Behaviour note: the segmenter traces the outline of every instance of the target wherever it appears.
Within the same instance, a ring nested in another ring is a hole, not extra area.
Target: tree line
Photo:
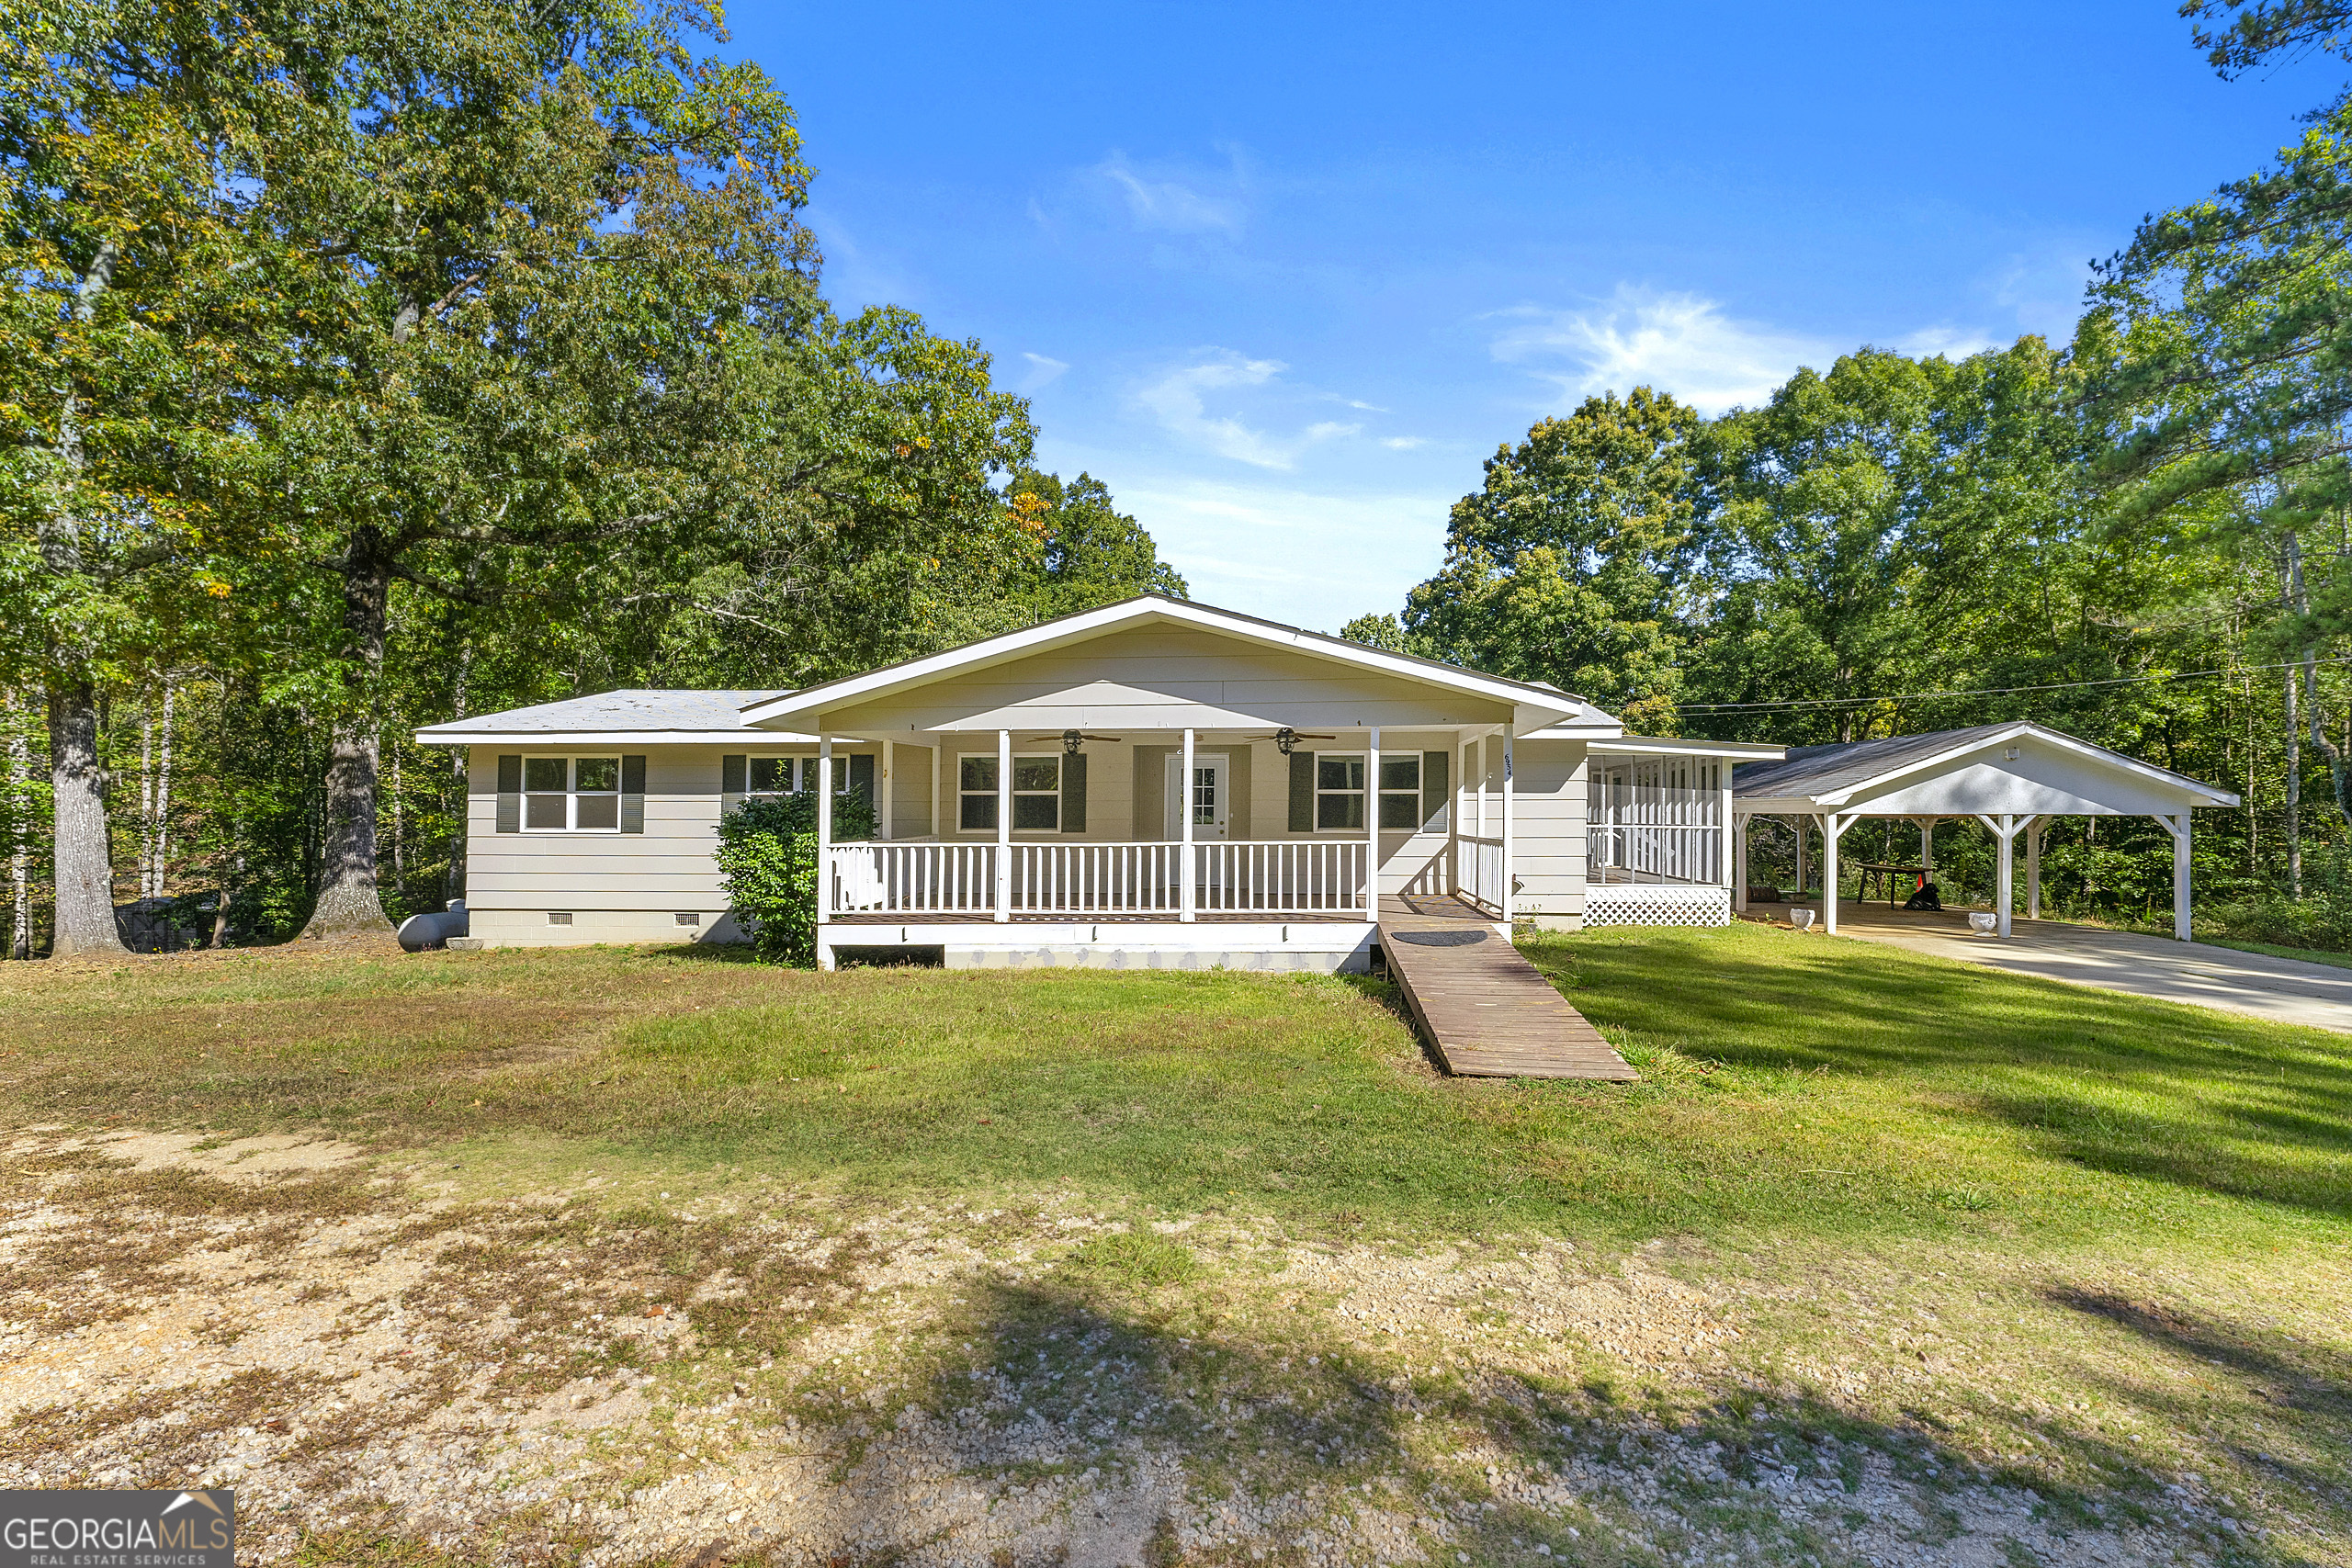
[[[989,354],[894,308],[836,313],[802,212],[810,175],[789,104],[760,67],[722,60],[718,8],[617,0],[48,0],[0,26],[0,840],[9,850],[11,954],[115,952],[125,917],[139,940],[221,942],[370,931],[462,888],[464,787],[448,757],[407,743],[415,724],[622,685],[789,687],[1139,592],[1184,588],[1100,482],[1036,472],[1027,405],[993,383]]]
[[[1564,686],[1623,715],[1635,732],[1817,744],[2029,717],[2240,792],[2242,810],[2199,814],[2200,917],[2257,940],[2352,946],[2346,774],[2352,743],[2352,95],[2320,108],[2273,165],[2142,224],[2128,247],[2098,266],[2071,342],[2031,338],[1955,360],[1860,347],[1821,370],[1802,368],[1760,405],[1708,418],[1654,389],[1596,396],[1499,448],[1448,520],[1444,565],[1395,612],[1351,622],[1349,637]],[[2060,907],[2126,919],[2169,905],[2170,841],[2151,824],[2084,819],[2052,829],[2046,882]],[[2343,0],[2189,0],[2196,40],[2224,77],[2312,53],[2346,56],[2352,10]],[[1988,882],[1990,854],[1964,824],[1938,861],[1962,881]]]

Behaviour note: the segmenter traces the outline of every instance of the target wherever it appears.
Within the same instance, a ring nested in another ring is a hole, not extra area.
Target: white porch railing
[[[1456,884],[1461,896],[1498,915],[1504,907],[1504,869],[1503,840],[1498,837],[1484,837],[1463,834],[1456,840]]]
[[[864,843],[833,846],[824,890],[832,913],[966,914],[992,910],[995,899],[995,844],[931,843]]]
[[[1335,914],[1363,911],[1367,845],[1360,840],[1214,841],[1196,844],[1195,908],[1204,913]]]
[[[1673,883],[1721,885],[1724,830],[1713,826],[1608,825],[1591,822],[1587,829],[1588,881],[1593,883]]]
[[[1183,845],[1172,842],[1018,842],[1010,847],[1010,912],[1035,918],[1174,919],[1182,915]],[[1193,908],[1203,914],[1270,916],[1362,913],[1368,847],[1359,840],[1206,841],[1193,845]],[[833,846],[823,889],[832,914],[989,916],[997,910],[996,844],[869,842]]]

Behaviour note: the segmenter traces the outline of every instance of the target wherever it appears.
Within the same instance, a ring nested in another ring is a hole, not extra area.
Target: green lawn
[[[2352,1201],[2352,1052],[2344,1037],[1965,968],[1861,943],[1824,943],[1744,923],[1724,931],[1596,933],[1526,949],[1644,1074],[1636,1086],[1451,1080],[1431,1073],[1382,986],[1343,979],[1218,974],[853,970],[832,976],[775,971],[693,951],[604,950],[435,955],[335,964],[276,957],[136,964],[0,992],[19,1046],[0,1063],[0,1096],[24,1120],[116,1116],[241,1131],[319,1125],[368,1140],[570,1148],[691,1167],[728,1163],[876,1191],[1072,1180],[1106,1200],[1193,1208],[1235,1200],[1310,1223],[1368,1223],[1403,1234],[1498,1223],[1592,1236],[2029,1233],[2053,1240],[2132,1233],[2341,1239]]]

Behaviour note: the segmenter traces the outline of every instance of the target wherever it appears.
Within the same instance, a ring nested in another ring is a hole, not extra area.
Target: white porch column
[[[892,777],[894,760],[894,742],[886,738],[883,742],[876,789],[879,795],[877,816],[879,835],[884,841],[893,840]]]
[[[2166,827],[2174,840],[2174,933],[2177,939],[2185,942],[2193,941],[2191,919],[2191,816],[2188,809],[2172,816],[2160,816],[2156,818]]]
[[[1011,822],[1012,799],[1012,744],[1009,729],[998,730],[997,833],[994,920],[999,923],[1011,922],[1012,879]]]
[[[1489,757],[1487,736],[1482,734],[1476,742],[1477,757],[1477,778],[1476,829],[1477,836],[1483,838],[1488,835],[1487,806],[1487,801],[1489,773]]]
[[[1182,761],[1178,786],[1181,835],[1180,904],[1180,922],[1195,922],[1194,810],[1193,798],[1195,763],[1195,731],[1189,727],[1182,731]]]
[[[1448,834],[1445,856],[1447,869],[1445,879],[1447,892],[1459,894],[1459,819],[1466,748],[1458,741],[1452,763],[1455,774],[1448,800]]]
[[[1826,934],[1836,934],[1839,874],[1838,866],[1838,841],[1843,833],[1859,818],[1830,813],[1819,819],[1824,837],[1823,858],[1823,881],[1824,885],[1823,926]]]
[[[1376,925],[1379,916],[1379,784],[1380,731],[1377,726],[1368,730],[1368,747],[1366,756],[1366,787],[1364,798],[1366,825],[1365,921]]]
[[[944,840],[947,835],[941,816],[941,783],[945,735],[933,731],[931,750],[930,833],[934,840]]]
[[[817,958],[820,970],[831,970],[834,965],[823,929],[831,920],[834,886],[831,860],[832,834],[832,739],[824,732],[820,719],[817,806],[817,886],[816,890]]]
[[[1735,818],[1732,830],[1732,853],[1730,866],[1733,904],[1735,911],[1743,912],[1748,908],[1747,890],[1748,850],[1747,839],[1749,818],[1744,815]]]
[[[2035,817],[2027,828],[2027,861],[2026,891],[2027,919],[2039,921],[2041,916],[2041,861],[2043,833],[2050,819],[2046,817]]]
[[[1735,825],[1733,810],[1732,764],[1729,759],[1715,759],[1714,762],[1719,773],[1719,804],[1722,843],[1720,858],[1722,880],[1735,890],[1734,898],[1735,908],[1745,908],[1745,863],[1743,855],[1735,866],[1734,855],[1738,835]]]
[[[1801,902],[1806,897],[1810,884],[1810,835],[1815,818],[1800,815],[1793,819],[1792,826],[1796,836],[1794,899]]]
[[[1516,908],[1515,845],[1514,723],[1506,723],[1502,728],[1501,835],[1502,883],[1501,890],[1503,922],[1509,930],[1515,920]]]

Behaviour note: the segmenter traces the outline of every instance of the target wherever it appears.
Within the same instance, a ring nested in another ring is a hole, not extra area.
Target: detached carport
[[[2042,829],[2061,816],[2151,816],[2164,825],[2173,839],[2175,936],[2190,941],[2190,813],[2199,807],[2235,807],[2237,795],[2037,724],[2021,721],[1861,742],[1792,749],[1782,761],[1745,764],[1733,771],[1736,907],[1746,908],[1748,827],[1755,817],[1792,818],[1798,829],[1800,885],[1805,884],[1807,826],[1819,829],[1822,842],[1825,931],[1837,931],[1839,840],[1848,828],[1867,818],[1912,821],[1922,829],[1922,868],[1932,878],[1932,829],[1940,819],[1975,818],[1996,837],[1999,850],[1995,905],[2001,938],[2011,935],[2016,839],[2026,836],[2029,918],[2038,918]]]

